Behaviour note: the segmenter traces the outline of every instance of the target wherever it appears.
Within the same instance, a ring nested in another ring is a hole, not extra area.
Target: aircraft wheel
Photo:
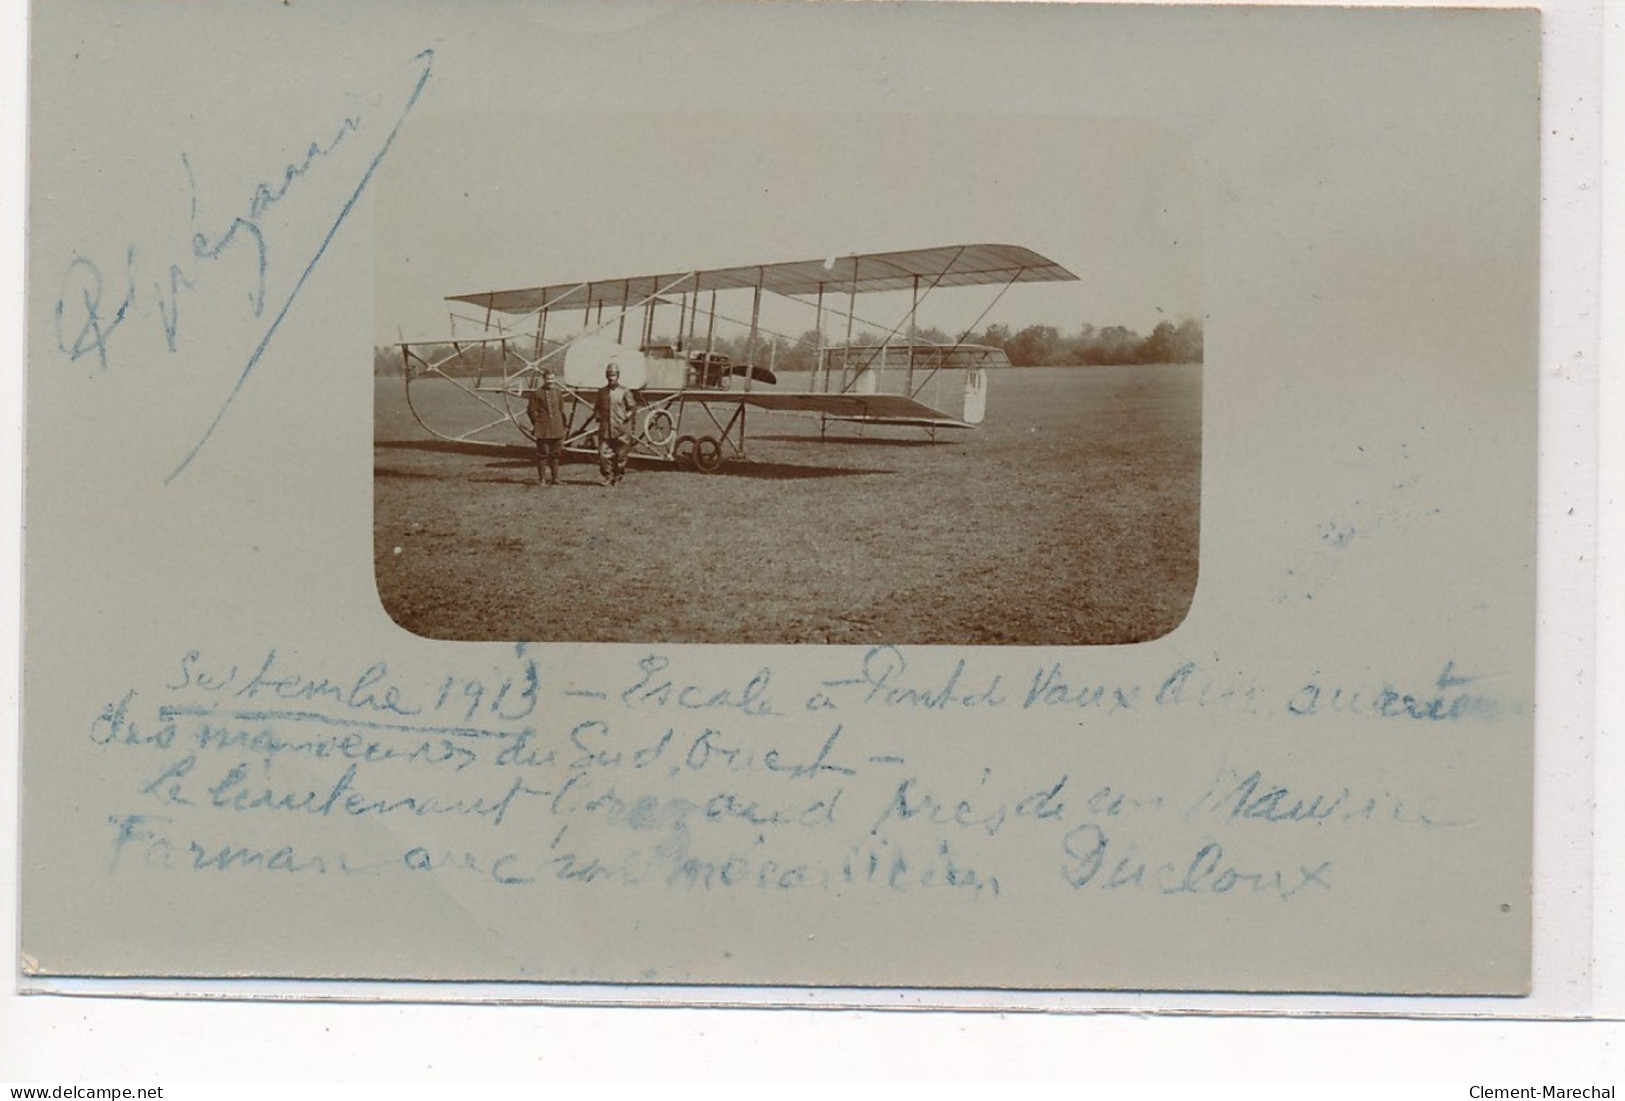
[[[657,450],[666,448],[676,436],[676,420],[666,408],[652,410],[645,421],[644,430],[644,438],[649,445]]]
[[[722,462],[722,449],[720,441],[713,437],[705,436],[700,438],[694,443],[693,465],[700,473],[711,473],[718,469]]]
[[[677,437],[672,449],[672,456],[675,461],[683,464],[692,465],[696,442],[695,436],[685,434]]]

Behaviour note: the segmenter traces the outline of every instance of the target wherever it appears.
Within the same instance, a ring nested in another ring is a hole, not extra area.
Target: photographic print
[[[375,562],[383,605],[400,625],[431,638],[585,641],[1076,645],[1143,642],[1174,630],[1189,608],[1197,577],[1201,461],[1202,231],[1190,148],[1154,122],[1040,118],[689,115],[674,113],[565,120],[505,116],[441,119],[409,130],[379,182]],[[630,405],[607,431],[609,367]],[[531,419],[544,376],[553,425]]]

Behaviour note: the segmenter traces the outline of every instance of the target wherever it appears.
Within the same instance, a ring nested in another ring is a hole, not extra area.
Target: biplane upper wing
[[[786,393],[755,391],[684,391],[684,401],[711,404],[745,404],[772,412],[821,414],[847,421],[863,423],[934,428],[973,428],[972,424],[906,396],[890,394]]]
[[[1024,247],[1004,244],[968,244],[810,260],[631,276],[611,279],[449,296],[448,301],[466,302],[503,314],[529,314],[541,310],[604,307],[614,309],[639,305],[659,295],[758,288],[782,295],[799,296],[907,290],[917,287],[949,287],[1077,280],[1077,276],[1062,266]]]

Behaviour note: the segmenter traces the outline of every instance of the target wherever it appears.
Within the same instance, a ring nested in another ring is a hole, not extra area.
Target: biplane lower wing
[[[973,428],[972,424],[906,396],[889,394],[785,393],[751,391],[691,391],[682,391],[682,400],[689,403],[737,405],[741,403],[771,412],[820,415],[834,419],[870,424],[936,428]]]

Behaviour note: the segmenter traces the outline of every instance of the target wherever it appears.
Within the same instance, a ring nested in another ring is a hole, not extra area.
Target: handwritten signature
[[[268,307],[271,243],[266,215],[341,148],[358,140],[368,119],[359,111],[345,116],[324,140],[311,140],[302,158],[287,164],[272,179],[254,184],[244,207],[224,228],[211,231],[199,225],[199,183],[189,153],[180,154],[189,189],[189,254],[173,260],[159,259],[154,265],[163,271],[155,278],[138,274],[143,253],[135,242],[126,247],[122,261],[123,292],[116,304],[109,302],[111,291],[100,265],[90,256],[75,255],[66,267],[54,313],[57,347],[73,362],[92,355],[103,372],[109,367],[109,349],[115,335],[133,315],[148,285],[168,350],[173,354],[179,347],[182,291],[196,290],[213,263],[246,249],[255,271],[247,297],[252,316],[265,325],[231,388],[202,433],[163,482],[170,483],[188,467],[211,438],[266,351],[301,292],[393,146],[400,129],[420,99],[433,71],[434,51],[427,48],[412,59],[416,74],[408,95],[386,122],[387,129],[367,153],[365,168],[322,233],[312,254],[293,265],[299,273],[273,310]]]

